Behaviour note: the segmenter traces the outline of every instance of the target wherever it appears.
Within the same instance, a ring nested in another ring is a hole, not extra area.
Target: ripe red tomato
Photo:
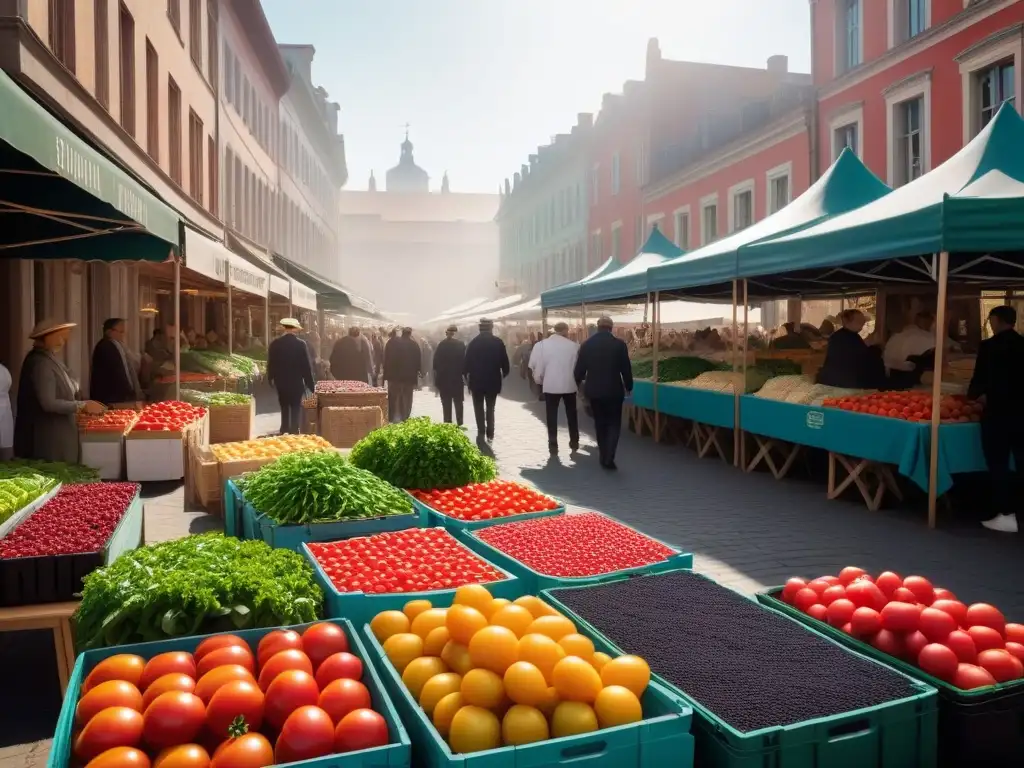
[[[211,760],[208,751],[198,744],[185,744],[167,748],[159,753],[154,761],[153,768],[209,768]]]
[[[935,600],[950,600],[957,601],[958,599],[954,593],[947,589],[936,587],[934,590]]]
[[[346,715],[338,725],[335,731],[335,750],[342,753],[387,745],[389,738],[387,724],[384,718],[376,712],[370,709],[358,709]]]
[[[902,637],[891,631],[886,629],[880,629],[870,641],[870,644],[878,650],[898,658],[904,655],[905,649]]]
[[[799,610],[806,612],[809,607],[819,602],[818,594],[814,590],[809,587],[804,587],[795,594],[793,604]]]
[[[922,608],[915,604],[894,601],[887,604],[880,611],[883,628],[896,632],[912,632],[917,629]]]
[[[952,683],[956,687],[963,690],[970,690],[987,686],[995,685],[996,681],[988,671],[978,665],[960,663]]]
[[[849,586],[852,582],[861,577],[867,575],[865,570],[858,567],[848,566],[841,570],[838,577],[840,582],[843,586]]]
[[[310,625],[302,634],[302,648],[312,663],[315,671],[325,659],[336,653],[349,651],[349,643],[344,630],[338,625],[326,622]]]
[[[332,681],[321,691],[317,705],[331,716],[332,722],[336,724],[340,722],[342,718],[352,711],[363,708],[368,709],[372,708],[371,696],[367,688],[359,681],[348,679],[338,679]]]
[[[970,626],[967,631],[971,637],[979,653],[986,650],[995,649],[1000,649],[1004,647],[1004,640],[998,631],[990,627],[984,626]]]
[[[292,649],[301,651],[303,646],[301,636],[293,630],[282,630],[278,629],[268,633],[261,638],[257,650],[257,659],[261,670],[269,659],[280,651]]]
[[[340,652],[331,655],[322,662],[315,675],[317,683],[321,689],[325,688],[332,680],[342,679],[361,680],[363,672],[363,665],[359,658],[348,652]]]
[[[781,594],[781,600],[792,605],[795,594],[801,589],[808,585],[804,579],[794,577],[787,580]]]
[[[287,763],[317,758],[334,752],[334,724],[328,713],[316,706],[301,706],[289,715],[282,728],[275,745],[275,760],[280,763]]]
[[[319,688],[314,678],[309,673],[299,670],[286,670],[275,677],[266,690],[264,714],[265,722],[277,729],[281,728],[289,715],[301,706],[316,705],[319,698]]]
[[[885,571],[878,576],[875,583],[888,599],[890,598],[895,590],[903,585],[903,580],[899,575],[891,571]]]
[[[932,607],[926,607],[921,612],[918,624],[920,631],[933,643],[944,643],[950,633],[958,629],[957,620],[950,614]]]
[[[914,594],[918,602],[929,606],[935,598],[934,593],[934,588],[929,580],[921,576],[909,576],[904,579],[903,586]]]
[[[929,644],[927,637],[919,631],[915,631],[906,635],[904,639],[905,653],[905,658],[915,664],[919,656],[924,647]]]
[[[130,683],[138,688],[145,665],[145,661],[140,656],[132,654],[117,654],[100,661],[90,672],[82,688],[84,694],[101,683],[111,680],[122,680]]]
[[[217,690],[207,704],[205,720],[208,731],[219,737],[229,738],[228,728],[241,715],[252,730],[258,730],[263,723],[265,695],[255,683],[245,680],[236,680],[227,683]]]
[[[827,607],[827,615],[828,623],[836,627],[841,627],[851,621],[853,614],[857,607],[853,602],[846,598],[842,598],[834,601]]]
[[[966,631],[958,629],[950,633],[944,642],[957,656],[959,661],[963,663],[975,664],[977,657],[977,650],[973,639]]]
[[[1007,641],[1005,648],[1006,650],[1024,663],[1024,644],[1018,643],[1014,641]]]
[[[812,589],[819,597],[832,585],[823,579],[819,578],[811,581],[807,584],[807,588]]]
[[[931,643],[924,647],[918,655],[917,664],[924,671],[940,679],[950,682],[955,678],[960,662],[955,652],[946,646],[938,643]]]
[[[200,642],[193,654],[194,658],[197,663],[201,661],[208,653],[221,648],[231,646],[237,646],[249,648],[248,644],[239,636],[231,634],[218,634],[207,637]]]
[[[826,589],[824,590],[820,596],[820,600],[823,605],[827,606],[838,599],[846,598],[846,588],[841,585],[831,585]]]
[[[143,711],[143,696],[134,685],[125,681],[117,680],[109,680],[96,686],[81,698],[76,708],[76,722],[79,726],[83,726],[97,714],[108,707],[123,706],[141,712]]]
[[[205,708],[201,699],[194,694],[177,691],[172,691],[161,694],[146,709],[144,716],[143,739],[145,743],[154,748],[159,749],[191,742],[199,733],[203,726],[205,718]]]
[[[139,684],[140,691],[145,691],[149,685],[162,676],[173,673],[183,673],[194,679],[197,679],[197,665],[191,653],[178,651],[163,653],[153,657],[145,664]]]
[[[183,673],[171,673],[158,678],[148,686],[143,696],[142,713],[153,700],[163,693],[170,691],[180,691],[194,694],[196,687],[196,681],[191,677]]]
[[[943,599],[936,599],[929,608],[943,611],[951,616],[956,622],[959,627],[970,626],[966,623],[967,607],[960,601],[942,598]]]
[[[250,732],[222,743],[215,751],[210,768],[266,768],[274,765],[274,753],[271,744],[262,734]]]
[[[91,760],[84,768],[150,768],[151,764],[149,758],[144,752],[132,747],[121,746],[107,750]]]
[[[261,690],[266,691],[270,683],[280,673],[287,670],[299,670],[304,671],[311,675],[313,674],[313,665],[309,658],[303,651],[289,648],[278,652],[265,661],[261,668],[258,680]]]
[[[1014,655],[1005,650],[997,649],[984,650],[978,654],[977,665],[987,670],[997,682],[1006,682],[1019,679],[1024,675],[1024,664]]]
[[[1001,612],[993,606],[985,603],[976,603],[969,606],[966,613],[966,624],[971,627],[980,626],[990,627],[995,630],[1002,636],[1005,634],[1006,623],[1005,618]]]
[[[867,607],[872,608],[876,611],[881,611],[888,601],[882,590],[873,583],[864,579],[857,579],[846,587],[846,597],[858,607]]]
[[[891,601],[903,602],[911,604],[918,604],[919,602],[916,595],[910,590],[902,586],[894,590],[890,598]]]
[[[217,667],[229,665],[239,665],[245,668],[251,673],[255,673],[255,662],[251,650],[247,647],[232,645],[209,651],[199,662],[197,666],[197,674],[200,679],[208,672]]]
[[[75,739],[73,753],[81,762],[87,762],[101,754],[116,747],[135,747],[140,743],[143,731],[143,715],[131,708],[115,706],[103,710],[93,716]]]
[[[870,607],[861,606],[854,611],[850,620],[852,633],[855,637],[864,638],[874,637],[881,629],[881,618],[879,612]]]
[[[204,703],[208,703],[217,690],[222,686],[232,681],[241,680],[256,682],[250,670],[240,665],[232,664],[214,668],[201,677],[195,686],[194,692]]]
[[[827,622],[827,607],[821,603],[817,603],[806,610],[807,615],[819,621]]]
[[[1004,633],[1006,640],[1022,644],[1024,644],[1024,624],[1014,623],[1006,623]]]

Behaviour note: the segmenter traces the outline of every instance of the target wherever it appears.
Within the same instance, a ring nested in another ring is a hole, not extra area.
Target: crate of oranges
[[[695,743],[690,732],[692,709],[677,695],[651,679],[647,662],[636,656],[613,657],[596,651],[592,640],[580,633],[571,620],[534,595],[511,600],[496,598],[483,585],[471,584],[458,588],[445,602],[411,599],[401,610],[380,611],[364,628],[369,654],[413,739],[413,762],[433,766],[459,765],[467,768],[499,766],[565,764],[623,768],[652,768],[658,764],[692,767]]]

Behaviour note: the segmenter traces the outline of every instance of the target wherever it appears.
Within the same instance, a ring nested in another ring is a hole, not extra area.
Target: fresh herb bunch
[[[478,449],[456,425],[431,422],[427,417],[421,417],[375,430],[355,444],[348,459],[356,466],[369,471],[398,488],[425,490],[456,487],[493,480],[497,473],[493,459],[485,456]]]
[[[258,511],[279,524],[288,525],[411,514],[414,507],[406,494],[370,472],[354,466],[335,451],[289,453],[257,471],[242,478],[241,487],[247,501]]]
[[[53,478],[63,483],[72,484],[88,483],[100,481],[98,470],[83,465],[25,459],[14,459],[7,462],[0,463],[0,478],[10,478],[22,476],[26,474],[36,473]]]
[[[731,366],[694,356],[680,356],[659,360],[658,367],[658,382],[686,381],[695,378],[699,375],[710,371],[725,370]],[[644,360],[632,362],[632,371],[635,378],[649,379],[653,377],[653,360]]]
[[[799,375],[803,372],[801,363],[791,360],[783,358],[772,359],[770,358],[756,358],[756,367],[770,373],[772,377],[791,375]]]
[[[300,554],[284,549],[273,549],[260,540],[243,541],[218,534],[202,534],[148,546],[121,555],[111,565],[100,568],[85,577],[81,604],[75,616],[77,640],[80,650],[209,633],[310,622],[321,616],[323,596],[309,564]]]
[[[200,405],[210,407],[240,405],[248,405],[252,399],[251,395],[227,392],[221,392],[209,393],[191,389],[182,389],[179,398],[184,402],[194,405]]]

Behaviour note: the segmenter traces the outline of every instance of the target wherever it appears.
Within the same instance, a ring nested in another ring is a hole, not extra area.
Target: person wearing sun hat
[[[305,393],[314,390],[315,384],[308,346],[297,334],[302,330],[301,324],[295,318],[285,318],[279,321],[284,333],[271,343],[268,349],[267,379],[277,391],[281,412],[281,434],[298,434],[301,428],[302,412],[302,400]]]
[[[90,415],[101,415],[105,409],[102,404],[89,400],[81,400],[78,381],[58,356],[68,339],[75,323],[45,319],[36,324],[29,336],[35,344],[24,360],[20,374],[15,425],[14,448],[15,455],[20,458],[77,463],[79,459],[79,442],[76,416],[80,411]]]

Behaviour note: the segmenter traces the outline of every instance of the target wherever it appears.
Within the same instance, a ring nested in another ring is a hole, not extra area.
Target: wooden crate
[[[320,434],[336,448],[350,448],[375,429],[381,427],[384,422],[382,410],[379,406],[363,406],[359,407],[327,407],[320,410]]]
[[[251,399],[248,404],[214,406],[209,409],[209,440],[211,444],[216,443],[237,442],[252,439],[255,420],[255,400]]]

